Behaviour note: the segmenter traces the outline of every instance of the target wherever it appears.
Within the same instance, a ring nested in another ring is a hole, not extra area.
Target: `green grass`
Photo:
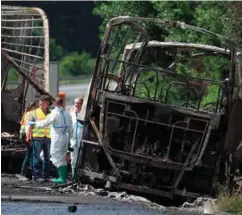
[[[90,81],[90,79],[78,79],[76,80],[61,80],[59,83],[59,85],[63,85],[76,84],[88,84]]]
[[[231,196],[225,193],[226,192],[222,192],[218,195],[218,199],[216,203],[216,204],[219,210],[222,211],[235,214],[242,215],[242,194],[232,194]]]

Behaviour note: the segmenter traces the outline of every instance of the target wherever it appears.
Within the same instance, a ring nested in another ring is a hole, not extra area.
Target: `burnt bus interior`
[[[206,45],[188,41],[176,42],[169,40],[170,36],[164,28],[168,27],[177,29],[181,27],[196,32],[202,31],[206,37],[206,31],[182,23],[138,18],[119,17],[109,21],[100,49],[91,85],[87,107],[82,145],[82,151],[79,156],[82,176],[87,176],[93,180],[110,181],[115,187],[172,198],[176,195],[195,198],[202,194],[211,194],[216,183],[223,180],[225,175],[221,161],[231,102],[237,91],[231,84],[234,80],[235,70],[235,50],[231,43],[227,44],[217,35],[210,33],[219,46]],[[149,27],[156,23],[162,35],[150,31]],[[164,39],[164,33],[169,38]]]

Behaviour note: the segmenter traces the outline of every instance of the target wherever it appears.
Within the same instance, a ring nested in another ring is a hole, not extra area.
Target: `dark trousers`
[[[50,157],[50,143],[51,143],[50,139],[44,138],[42,139],[34,139],[33,142],[33,162],[34,178],[37,179],[41,177],[46,178],[50,177],[49,176]],[[40,154],[42,149],[43,151],[44,158],[43,162],[42,167],[41,169],[41,161]]]
[[[33,158],[32,160],[33,149],[32,144],[26,143],[25,142],[26,146],[26,154],[24,160],[22,164],[21,171],[21,175],[25,175],[26,177],[26,173],[28,165],[30,165],[31,169],[33,168]]]

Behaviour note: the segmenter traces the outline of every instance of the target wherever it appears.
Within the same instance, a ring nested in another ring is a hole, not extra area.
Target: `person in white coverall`
[[[51,149],[50,147],[51,160],[54,166],[56,166],[58,169],[59,178],[55,178],[51,180],[52,182],[57,183],[65,183],[67,178],[67,169],[66,154],[68,149],[68,145],[73,133],[72,126],[72,122],[71,115],[61,107],[63,103],[63,99],[59,97],[57,97],[55,101],[55,109],[49,114],[45,120],[37,121],[36,122],[30,121],[27,123],[30,125],[34,125],[37,127],[44,127],[52,125],[51,126],[50,132],[51,140]]]
[[[74,100],[74,104],[72,109],[70,113],[72,118],[73,128],[73,135],[70,142],[70,146],[73,150],[71,153],[71,158],[72,176],[75,180],[76,166],[78,154],[79,149],[82,137],[83,129],[83,124],[78,121],[77,120],[81,111],[82,106],[83,102],[83,98],[82,97],[78,97]]]

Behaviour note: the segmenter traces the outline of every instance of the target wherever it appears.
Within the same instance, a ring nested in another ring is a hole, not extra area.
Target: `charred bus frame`
[[[100,49],[90,87],[85,116],[85,122],[82,145],[79,155],[79,161],[81,177],[86,176],[93,180],[110,181],[115,187],[171,198],[177,195],[195,198],[202,194],[211,193],[213,184],[223,179],[224,170],[221,164],[225,135],[233,98],[235,94],[236,52],[236,44],[217,34],[180,22],[135,17],[118,17],[111,20],[107,25],[106,31]],[[215,80],[203,77],[193,77],[177,72],[174,68],[175,62],[172,54],[183,53],[190,58],[195,58],[205,56],[221,56],[228,61],[227,75],[228,79],[222,80]],[[177,42],[165,42],[155,41],[150,34],[149,26],[154,24],[190,30],[210,36],[221,42],[222,47],[191,43]],[[212,108],[201,108],[201,102],[209,85],[216,85],[217,92],[216,100],[210,104]],[[177,94],[187,91],[185,102],[177,104],[175,99],[169,102],[172,86],[185,86]],[[151,57],[155,55],[148,52],[156,48],[161,49],[164,58],[160,66],[160,59],[146,61],[146,56]],[[152,82],[151,92],[145,83],[147,80],[141,81],[142,88],[137,87],[139,77],[147,71],[148,80],[157,80]],[[124,25],[126,30],[134,31],[136,33],[118,35]],[[169,76],[165,89],[160,85]],[[141,96],[137,93],[137,89],[145,89],[145,93],[141,90]],[[190,98],[195,89],[197,96]],[[199,50],[192,54],[190,50]],[[112,34],[113,29],[117,29],[116,33]]]

